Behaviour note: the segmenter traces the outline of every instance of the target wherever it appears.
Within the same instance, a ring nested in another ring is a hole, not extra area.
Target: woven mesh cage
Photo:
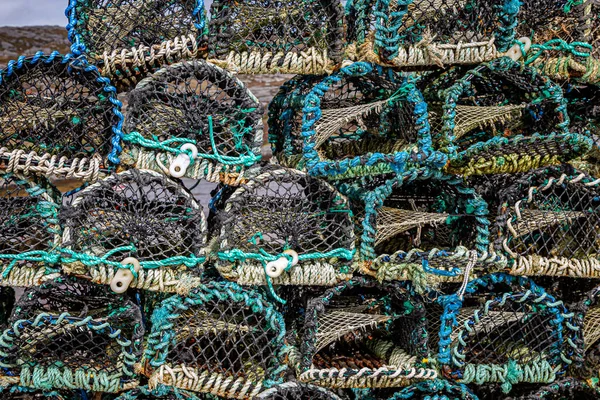
[[[576,157],[586,152],[591,146],[591,139],[569,131],[569,116],[561,88],[534,70],[532,70],[506,57],[478,66],[448,88],[439,92],[439,104],[436,99],[430,99],[433,131],[440,133],[434,138],[437,148],[450,154],[449,172],[464,175],[525,172],[533,168],[560,163]]]
[[[69,19],[69,40],[73,43],[72,50],[77,53],[85,52],[98,64],[103,74],[117,82],[131,85],[149,72],[163,65],[198,57],[207,51],[206,37],[207,33],[203,0],[118,0],[114,1],[102,0],[70,0],[66,12]]]
[[[564,378],[550,384],[541,386],[535,385],[538,387],[521,390],[506,400],[568,400],[572,399],[591,400],[596,399],[600,396],[600,392],[595,388],[591,386],[588,382],[578,380],[571,378]]]
[[[298,367],[301,381],[334,388],[369,388],[405,386],[415,381],[436,378],[437,374],[429,365],[426,359],[428,355],[425,310],[423,302],[405,284],[398,282],[380,284],[373,280],[360,277],[355,278],[328,290],[325,294],[310,301],[307,307],[301,344],[301,356]]]
[[[271,282],[278,285],[333,285],[352,277],[351,263],[355,253],[354,226],[348,200],[327,183],[297,170],[276,167],[268,168],[235,191],[225,203],[224,210],[219,216],[220,231],[217,268],[222,276],[242,284],[262,284]]]
[[[211,7],[211,17],[209,25],[209,59],[239,73],[284,73],[319,74],[332,71],[335,65],[341,61],[343,46],[343,9],[339,0],[306,0],[300,1],[280,0],[214,0]]]
[[[362,60],[377,60],[378,63],[397,67],[407,67],[440,66],[456,64],[475,64],[498,57],[511,47],[515,34],[515,27],[521,2],[513,0],[493,0],[485,1],[463,0],[380,0],[376,1],[350,0],[347,6],[347,39],[351,44],[347,52],[350,57]]]
[[[218,400],[218,397],[210,397],[184,390],[167,386],[160,385],[152,391],[146,386],[142,386],[127,392],[121,394],[116,398],[109,400],[186,400]]]
[[[0,141],[0,168],[10,172],[35,173],[90,180],[98,179],[99,169],[119,163],[122,116],[120,112],[121,104],[108,80],[100,76],[97,69],[83,60],[59,55],[56,51],[47,56],[40,52],[32,57],[21,57],[16,61],[11,61],[5,69],[0,71],[0,130],[2,134]]]
[[[437,380],[425,381],[416,383],[405,388],[391,396],[388,400],[402,400],[406,399],[419,400],[428,400],[432,399],[447,400],[478,400],[478,398],[467,386],[438,378]]]
[[[527,278],[515,277],[501,273],[478,278],[469,282],[462,297],[460,293],[439,297],[438,302],[444,307],[441,317],[432,312],[428,317],[432,319],[430,331],[437,320],[440,324],[438,361],[442,364],[442,370],[445,377],[467,384],[501,383],[503,393],[508,393],[515,384],[523,382],[538,383],[548,383],[563,375],[576,356],[577,339],[580,329],[575,325],[573,315],[565,306],[562,301],[558,300]]]
[[[5,287],[0,287],[0,329],[5,329],[13,309],[15,301],[15,292],[13,288]]]
[[[212,182],[223,181],[230,184],[240,184],[245,170],[260,160],[260,147],[263,141],[262,108],[259,102],[243,83],[228,72],[204,61],[197,60],[168,66],[142,81],[129,94],[125,128],[128,133],[124,138],[128,145],[124,153],[128,162],[141,169],[152,169],[160,172],[167,171],[174,177],[203,178]]]
[[[129,170],[106,178],[81,190],[71,204],[60,211],[64,227],[63,242],[66,254],[63,260],[63,270],[68,273],[89,278],[95,283],[110,284],[112,289],[121,292],[130,287],[150,290],[171,292],[188,290],[199,282],[205,257],[204,252],[207,231],[205,218],[202,208],[179,182],[171,180],[163,175],[149,170]]]
[[[365,197],[360,248],[361,272],[375,276],[379,279],[411,279],[418,287],[445,281],[462,281],[464,274],[474,266],[479,273],[503,266],[506,260],[489,249],[488,210],[487,205],[473,189],[463,185],[462,178],[445,174],[422,167],[389,180]]]
[[[0,254],[1,266],[0,285],[23,286],[30,286],[39,284],[45,279],[49,279],[59,274],[58,257],[53,248],[61,244],[61,230],[58,219],[60,195],[45,179],[35,179],[23,176],[18,173],[0,173]]]
[[[304,156],[306,165],[311,174],[335,180],[403,171],[407,163],[428,163],[440,167],[445,164],[445,158],[431,152],[431,141],[426,104],[422,96],[410,79],[403,78],[392,71],[367,63],[359,62],[343,68],[338,72],[327,77],[312,89],[305,99],[303,113],[302,135],[304,139]]]
[[[600,84],[600,34],[600,3],[596,0],[583,0],[579,1],[561,0],[527,0],[522,2],[521,10],[519,16],[519,24],[516,29],[518,36],[530,37],[534,44],[528,52],[525,60],[526,64],[536,68],[553,79],[562,81],[569,80],[575,80],[579,82],[596,84]]]
[[[69,277],[60,277],[39,286],[27,289],[17,303],[9,323],[10,327],[3,332],[0,345],[0,356],[5,380],[10,379],[23,386],[42,389],[79,389],[103,392],[118,392],[136,386],[138,382],[134,368],[134,364],[140,355],[144,330],[140,310],[133,302],[112,293],[107,288]]]
[[[253,400],[342,400],[339,396],[332,392],[318,386],[296,382],[285,382],[285,383],[278,385],[266,390],[253,398]]]
[[[303,154],[304,139],[302,135],[302,122],[304,102],[306,97],[318,83],[325,78],[321,75],[296,75],[282,85],[270,103],[268,109],[268,137],[274,157],[280,165],[298,169],[304,169]]]
[[[600,181],[567,166],[536,169],[507,187],[501,189],[503,201],[496,218],[496,227],[497,235],[494,240],[496,249],[507,253],[513,274],[524,275],[544,275],[582,277],[600,277],[600,264],[597,239],[599,226],[599,215],[600,199],[598,195],[600,188]]]
[[[570,376],[588,379],[596,377],[600,369],[600,287],[596,286],[591,290],[586,293],[575,303],[570,306],[571,310],[575,313],[575,320],[578,326],[582,328],[582,334],[578,337],[579,341],[576,342],[579,352],[577,362],[572,364],[569,371]]]
[[[287,368],[284,363],[284,344],[285,328],[281,314],[257,292],[244,289],[234,283],[228,282],[222,283],[212,282],[206,285],[200,285],[185,297],[177,295],[165,300],[152,316],[152,331],[147,340],[148,344],[144,353],[143,372],[149,379],[150,388],[162,384],[196,392],[210,393],[224,397],[244,399],[251,398],[261,392],[265,386],[280,382]]]

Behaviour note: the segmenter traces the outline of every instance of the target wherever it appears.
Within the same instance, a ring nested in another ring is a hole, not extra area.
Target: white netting
[[[600,306],[589,309],[585,316],[584,323],[583,335],[584,339],[584,351],[589,350],[600,338]]]
[[[438,224],[443,224],[447,219],[450,214],[442,213],[433,213],[400,209],[388,207],[380,207],[377,212],[377,231],[375,243],[376,246],[390,238],[408,230],[415,228],[420,228],[426,225],[436,226]],[[417,232],[417,238],[421,235]]]
[[[319,328],[316,337],[316,352],[347,334],[359,331],[367,332],[365,330],[375,328],[380,324],[390,321],[392,317],[387,315],[356,313],[345,311],[336,311],[325,312],[319,319]]]

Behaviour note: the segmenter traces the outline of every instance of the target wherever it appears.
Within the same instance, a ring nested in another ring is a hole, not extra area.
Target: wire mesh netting
[[[445,90],[439,92],[440,105],[432,101],[433,131],[440,133],[434,139],[439,149],[450,153],[451,161],[448,171],[454,173],[468,175],[511,172],[516,173],[542,166],[557,164],[582,154],[591,147],[591,140],[582,135],[569,132],[570,119],[567,113],[567,104],[560,87],[544,76],[505,57],[477,67]]]
[[[224,65],[227,69],[242,73],[293,73],[316,74],[332,71],[336,63],[341,61],[343,46],[343,10],[339,0],[307,0],[299,1],[285,0],[281,1],[269,0],[217,0],[212,3],[209,30],[209,59]]]
[[[425,310],[423,302],[401,283],[378,283],[368,279],[357,277],[329,290],[323,295],[310,301],[307,308],[301,345],[300,380],[328,387],[390,387],[403,386],[415,380],[434,379],[437,375],[435,370],[429,368],[426,359],[428,355]]]
[[[425,161],[443,165],[446,159],[429,160],[431,140],[426,105],[421,95],[412,82],[390,70],[362,62],[358,62],[344,68],[320,82],[306,97],[303,113],[302,135],[304,139],[304,156],[306,164],[311,174],[337,180],[341,179],[402,171],[408,162]]]
[[[534,170],[501,191],[503,200],[496,219],[497,237],[495,241],[496,250],[507,253],[512,264],[512,273],[522,275],[546,275],[580,277],[597,277],[600,273],[600,262],[598,258],[598,239],[600,198],[598,194],[600,182],[578,171],[565,167],[552,167]]]
[[[133,282],[128,282],[132,287],[150,290],[167,291],[188,290],[199,282],[205,257],[206,237],[207,228],[202,208],[181,184],[155,172],[146,170],[130,170],[107,178],[81,190],[71,204],[62,208],[60,216],[64,226],[63,240],[65,256],[63,260],[64,272],[87,277],[96,283],[111,284],[121,281],[120,275],[122,271],[132,274]]]
[[[283,342],[285,328],[282,317],[259,293],[241,288],[238,284],[213,282],[207,285],[200,285],[186,297],[174,296],[164,301],[161,307],[155,311],[152,317],[153,326],[145,353],[144,374],[150,378],[149,382],[151,389],[159,383],[197,392],[209,393],[230,398],[250,398],[261,392],[266,382],[279,383],[285,371]]]
[[[440,281],[462,280],[466,269],[476,267],[481,272],[489,272],[490,268],[500,267],[505,263],[503,258],[489,251],[489,225],[487,205],[473,189],[463,185],[461,178],[441,173],[433,173],[427,168],[412,171],[391,179],[365,197],[365,215],[361,222],[362,232],[360,249],[362,272],[384,279],[410,279],[423,286],[423,278],[431,284]]]
[[[275,167],[267,169],[243,185],[226,200],[223,212],[218,216],[220,229],[219,246],[217,269],[225,277],[246,284],[263,284],[272,280],[274,284],[315,285],[335,285],[341,280],[351,279],[352,273],[351,264],[355,251],[355,238],[353,229],[352,214],[347,199],[327,183],[296,170]]]
[[[346,53],[352,58],[374,60],[381,64],[402,67],[442,66],[456,64],[474,64],[494,59],[511,46],[514,38],[514,27],[521,2],[496,0],[481,2],[470,0],[394,0],[378,1],[350,0],[347,6],[347,40],[352,44]]]
[[[12,386],[1,391],[0,390],[0,395],[3,400],[85,400],[85,397],[80,396],[78,392],[59,391],[61,392],[53,391],[48,391],[46,392],[28,388],[16,386]]]
[[[15,378],[24,386],[43,389],[59,388],[70,389],[74,388],[105,392],[118,392],[137,385],[134,364],[141,353],[141,343],[144,332],[140,310],[135,304],[123,297],[111,293],[107,288],[71,278],[60,277],[34,288],[27,289],[17,303],[9,322],[10,328],[3,332],[0,355],[5,374]]]
[[[422,400],[438,399],[443,400],[478,400],[478,398],[467,386],[440,379],[436,379],[436,380],[420,382],[409,386],[391,396],[388,400],[399,400],[403,399]]]
[[[121,105],[108,81],[100,76],[96,68],[87,64],[83,61],[60,55],[56,52],[45,56],[41,52],[30,58],[21,57],[15,62],[9,62],[7,68],[0,71],[0,161],[6,171],[35,173],[91,180],[97,179],[100,167],[119,162],[120,143],[122,116],[119,109]]]
[[[75,52],[85,52],[98,62],[103,74],[117,81],[124,79],[126,84],[132,84],[142,76],[162,65],[198,57],[207,50],[204,8],[203,0],[152,0],[148,1],[136,0],[74,0],[69,3],[66,13],[69,18],[69,37]]]
[[[60,197],[45,179],[33,180],[14,173],[0,173],[0,254],[1,266],[0,285],[30,286],[40,284],[43,280],[51,278],[59,273],[58,258],[54,251],[55,246],[59,245],[61,241],[61,231],[58,219]]]
[[[439,360],[443,363],[442,370],[445,376],[463,383],[483,384],[489,382],[502,382],[502,390],[506,393],[512,389],[512,385],[522,382],[548,383],[563,375],[577,349],[575,344],[579,329],[574,323],[573,316],[563,304],[534,283],[524,278],[516,278],[501,273],[474,280],[468,283],[463,299],[453,294],[450,301],[443,301],[444,313],[441,319]]]
[[[125,128],[128,133],[125,137],[128,147],[124,153],[129,164],[134,164],[141,169],[152,169],[179,177],[202,178],[214,182],[223,181],[230,184],[239,184],[246,169],[260,160],[260,149],[263,139],[262,107],[259,102],[243,83],[228,72],[207,62],[198,61],[180,63],[164,68],[140,82],[134,90],[129,93]]]
[[[342,400],[339,396],[323,388],[313,385],[296,382],[285,382],[285,383],[278,385],[266,390],[252,399],[254,400]]]

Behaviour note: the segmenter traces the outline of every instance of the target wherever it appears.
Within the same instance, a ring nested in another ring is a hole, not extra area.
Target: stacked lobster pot
[[[600,2],[596,0],[213,0],[69,0],[65,11],[70,53],[23,55],[0,69],[0,399],[71,400],[306,400],[436,400],[600,398]],[[280,75],[282,83],[268,104],[243,83],[258,74]]]

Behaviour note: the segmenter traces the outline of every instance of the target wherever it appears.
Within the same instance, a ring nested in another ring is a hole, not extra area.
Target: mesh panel
[[[303,114],[304,157],[313,174],[326,176],[333,179],[342,179],[358,176],[388,173],[396,167],[401,168],[409,156],[401,152],[429,143],[429,126],[426,120],[426,108],[421,95],[412,83],[405,80],[390,70],[383,70],[366,63],[356,63],[343,69],[338,73],[325,78],[307,97]]]
[[[388,387],[401,386],[411,379],[435,378],[435,373],[430,370],[416,367],[422,366],[423,358],[427,356],[427,335],[423,303],[398,284],[385,284],[379,285],[372,281],[361,278],[356,278],[328,291],[322,296],[311,301],[307,310],[302,345],[302,371],[301,380],[317,382],[322,386],[343,387]]]
[[[62,392],[58,393],[54,391],[46,393],[40,391],[36,391],[32,389],[14,386],[0,392],[3,400],[39,400],[43,399],[46,400],[84,400],[82,397],[75,393],[69,392]]]
[[[442,119],[432,123],[433,127],[441,125],[441,134],[437,141],[440,148],[456,154],[448,170],[454,173],[467,175],[510,172],[523,172],[532,168],[559,163],[585,152],[591,145],[591,141],[583,136],[570,133],[565,99],[560,88],[544,76],[505,57],[476,68],[442,93],[444,103],[441,110],[434,108],[432,114]],[[473,115],[479,115],[474,120]]]
[[[574,378],[564,378],[556,382],[532,389],[518,390],[510,400],[535,400],[539,399],[550,400],[564,400],[573,399],[590,400],[597,399],[600,393],[586,382],[573,379]]]
[[[195,58],[207,48],[202,37],[205,33],[204,9],[201,0],[171,0],[167,1],[155,0],[146,1],[136,0],[77,0],[68,5],[67,12],[70,20],[69,37],[74,44],[80,47],[85,46],[85,51],[100,62],[103,74],[118,79],[129,76],[138,77],[142,73],[166,63],[170,63],[185,59]]]
[[[378,56],[380,62],[400,67],[409,67],[451,64],[474,64],[493,59],[501,52],[506,51],[511,44],[514,33],[513,24],[519,9],[519,3],[496,0],[483,2],[467,0],[368,1],[352,0],[347,7],[348,41],[354,43],[356,54],[360,59],[371,59]]]
[[[265,281],[265,266],[267,262],[276,262],[286,251],[293,250],[298,256],[297,268],[289,269],[288,273],[273,280],[277,284],[333,285],[342,279],[348,279],[352,276],[348,265],[354,254],[354,237],[352,215],[346,199],[328,184],[298,171],[287,169],[270,169],[250,180],[233,194],[226,203],[224,212],[220,217],[219,271],[225,276],[246,284],[259,284]],[[291,266],[285,261],[286,269]]]
[[[320,387],[307,384],[292,382],[287,382],[267,390],[255,397],[254,400],[342,400],[337,395]]]
[[[503,275],[493,275],[477,280],[471,281],[467,287],[460,311],[446,305],[444,319],[454,322],[450,339],[445,338],[446,327],[441,328],[440,342],[452,341],[450,348],[451,360],[449,368],[443,368],[445,375],[464,383],[472,383],[501,382],[503,391],[508,392],[517,382],[552,382],[565,368],[573,350],[570,345],[576,336],[572,317],[562,303],[531,282]],[[468,315],[468,319],[461,323],[461,319],[455,317],[459,315]],[[490,291],[490,286],[499,286]]]
[[[40,185],[24,177],[10,173],[2,173],[0,177],[0,250],[2,273],[0,281],[2,285],[29,286],[39,284],[43,280],[57,274],[56,259],[51,253],[54,246],[60,244],[60,228],[58,222],[58,206],[55,201],[60,197],[49,185],[45,180],[40,180]]]
[[[423,400],[437,399],[444,400],[478,400],[478,397],[474,395],[468,387],[464,385],[457,384],[453,382],[439,379],[439,380],[420,382],[407,387],[396,393],[387,400],[398,400],[402,399]]]
[[[499,236],[496,242],[496,247],[505,252],[514,260],[513,269],[514,273],[530,275],[557,275],[583,277],[596,277],[600,268],[597,249],[598,209],[600,202],[598,195],[598,184],[584,174],[567,175],[559,168],[534,170],[503,192],[504,203],[496,220]]]
[[[164,386],[160,386],[152,391],[147,386],[143,386],[122,394],[113,400],[190,400],[218,400],[218,398],[201,394],[197,394],[180,389]],[[106,399],[110,400],[114,399]]]
[[[118,163],[117,153],[120,149],[118,138],[121,123],[120,104],[109,85],[102,79],[95,68],[87,65],[81,59],[75,62],[54,52],[48,56],[39,53],[30,58],[20,58],[17,63],[10,63],[7,69],[0,71],[0,132],[0,155],[10,170],[23,170],[29,166],[29,171],[56,175],[69,174],[71,178],[97,179],[99,167],[104,163],[107,156],[111,162]],[[33,152],[33,158],[28,156]]]
[[[216,0],[211,7],[210,36],[210,58],[215,58],[227,65],[228,69],[244,73],[294,73],[317,74],[332,70],[335,63],[340,61],[343,42],[343,11],[339,1],[312,0],[297,1],[251,0],[234,1],[230,0]]]
[[[103,287],[70,278],[59,278],[35,288],[28,289],[17,303],[10,321],[11,328],[3,333],[3,362],[20,375],[20,385],[43,388],[77,388],[96,391],[117,392],[137,383],[133,369],[133,365],[139,353],[144,331],[139,308],[125,298],[112,294]]]
[[[107,178],[81,191],[71,205],[62,209],[61,214],[65,227],[63,239],[64,245],[68,246],[71,263],[64,266],[65,272],[88,276],[95,282],[107,284],[111,282],[125,257],[134,257],[142,264],[136,280],[132,283],[132,287],[164,291],[173,291],[177,288],[192,287],[193,277],[201,273],[200,265],[204,262],[204,249],[206,245],[206,224],[202,209],[180,184],[152,171],[131,170]]]
[[[420,175],[417,169],[417,174],[409,173],[398,179],[390,179],[382,189],[367,197],[365,201],[367,213],[363,225],[361,256],[366,260],[376,259],[394,264],[409,263],[410,259],[404,259],[406,252],[416,249],[426,252],[437,249],[428,256],[428,265],[439,270],[452,270],[464,268],[465,257],[456,260],[446,257],[436,257],[440,249],[446,250],[459,248],[470,249],[483,253],[487,252],[488,234],[487,205],[473,190],[462,185],[461,181],[449,176],[428,173]],[[393,257],[387,256],[385,261],[382,257],[391,253]],[[411,260],[416,263],[421,264],[421,260]]]
[[[153,329],[148,341],[150,345],[144,354],[147,359],[145,373],[150,377],[150,382],[156,382],[194,391],[211,393],[232,398],[248,398],[260,393],[264,380],[277,381],[284,370],[282,356],[284,327],[281,315],[256,292],[247,291],[232,283],[212,283],[193,290],[187,298],[175,296],[164,301],[161,308],[155,311],[152,318]]]
[[[262,142],[262,108],[257,100],[239,80],[226,71],[203,61],[181,63],[164,68],[138,84],[130,94],[126,124],[126,141],[130,143],[130,148],[127,152],[128,161],[143,169],[149,168],[161,172],[183,156],[189,158],[189,150],[181,146],[193,144],[199,152],[189,167],[182,167],[184,171],[171,171],[171,175],[182,176],[198,179],[203,178],[215,182],[222,180],[240,184],[242,170],[260,160],[260,146]]]

